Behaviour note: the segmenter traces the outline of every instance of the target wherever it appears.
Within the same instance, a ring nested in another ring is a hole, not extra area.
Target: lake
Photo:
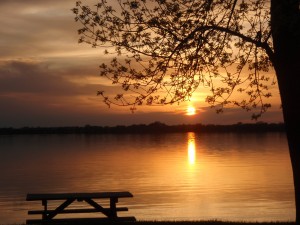
[[[26,193],[60,192],[77,192],[130,191],[135,197],[130,199],[120,199],[119,205],[129,207],[129,211],[119,214],[134,216],[139,220],[207,220],[214,219],[240,221],[283,221],[294,220],[295,215],[292,173],[285,134],[281,132],[252,134],[224,133],[206,134],[190,133],[147,134],[99,135],[24,135],[0,136],[0,224],[24,223],[26,219],[33,217],[26,214],[30,208],[42,207],[25,201]]]

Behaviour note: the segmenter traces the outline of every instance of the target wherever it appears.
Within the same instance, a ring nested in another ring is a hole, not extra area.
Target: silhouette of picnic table
[[[38,194],[27,194],[27,201],[42,201],[43,210],[29,210],[28,213],[30,215],[42,215],[42,219],[30,219],[26,221],[27,224],[56,223],[56,222],[61,223],[91,222],[110,221],[127,221],[129,222],[136,221],[135,217],[118,217],[117,212],[120,211],[128,211],[128,207],[116,207],[120,197],[121,198],[130,198],[134,196],[131,193],[126,191],[127,192],[108,192],[86,193],[60,193]],[[102,217],[92,218],[62,218],[54,218],[58,215],[65,214],[92,213],[97,213],[101,213]],[[76,201],[86,202],[89,208],[66,208]],[[51,207],[50,210],[49,204],[50,200],[52,205],[54,201],[62,201],[62,203],[55,208]],[[107,199],[109,207],[102,205],[95,200],[101,201],[98,199]]]

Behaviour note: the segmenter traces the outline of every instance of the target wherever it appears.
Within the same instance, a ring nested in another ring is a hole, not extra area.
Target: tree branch
[[[193,39],[196,33],[202,31],[213,30],[222,32],[238,37],[247,42],[255,44],[258,47],[264,49],[272,62],[275,62],[273,61],[274,57],[274,53],[272,49],[268,44],[267,42],[262,42],[259,40],[254,39],[243,34],[239,32],[231,30],[231,29],[215,25],[211,25],[209,26],[204,26],[198,27],[189,34],[186,38],[182,40],[182,43],[186,43],[188,40]]]

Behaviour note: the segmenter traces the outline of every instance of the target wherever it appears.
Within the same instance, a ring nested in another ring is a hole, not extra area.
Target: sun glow
[[[191,116],[196,114],[196,110],[195,107],[191,106],[188,106],[187,110],[186,111],[186,115]]]

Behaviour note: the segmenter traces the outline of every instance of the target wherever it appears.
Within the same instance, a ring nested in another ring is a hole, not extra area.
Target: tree
[[[234,105],[253,112],[252,117],[257,120],[272,105],[266,102],[271,95],[269,87],[278,83],[294,178],[296,210],[296,222],[300,221],[300,108],[297,104],[300,94],[299,88],[300,80],[300,17],[299,8],[300,0],[118,0],[112,1],[100,0],[93,8],[85,5],[78,1],[73,11],[75,15],[75,20],[81,22],[82,28],[78,30],[80,37],[79,42],[84,42],[90,44],[94,47],[104,47],[104,54],[112,54],[112,61],[100,65],[101,76],[107,77],[121,90],[113,97],[100,90],[97,95],[102,96],[105,103],[109,105],[113,104],[125,106],[130,106],[131,110],[135,110],[137,105],[170,104],[189,100],[195,90],[201,85],[210,89],[211,95],[207,96],[206,101],[221,112],[225,106]],[[239,93],[240,98],[232,99],[233,93]],[[275,69],[275,76],[268,72],[271,67]]]

